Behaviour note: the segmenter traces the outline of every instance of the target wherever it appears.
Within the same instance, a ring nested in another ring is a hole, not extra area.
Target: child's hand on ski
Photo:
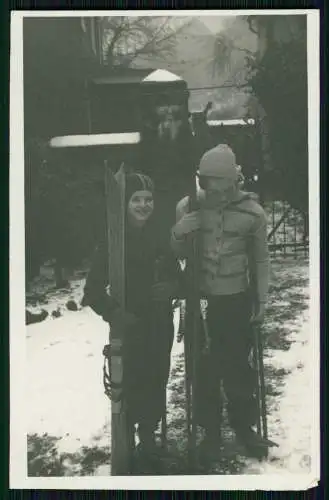
[[[152,286],[152,297],[154,301],[165,301],[169,299],[174,296],[176,289],[176,287],[174,283],[166,282],[161,282]]]
[[[199,229],[200,227],[200,216],[199,212],[195,211],[186,214],[177,222],[173,228],[173,233],[176,238],[180,239],[189,234]]]
[[[265,312],[265,303],[262,302],[258,302],[255,306],[254,312],[251,318],[251,323],[254,324],[261,324],[264,322]]]

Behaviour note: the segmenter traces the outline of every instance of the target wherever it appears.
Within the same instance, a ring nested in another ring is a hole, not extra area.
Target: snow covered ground
[[[48,303],[41,306],[50,312],[58,309],[62,315],[56,318],[50,315],[44,322],[27,326],[28,403],[28,450],[29,476],[87,475],[107,475],[111,472],[108,455],[110,440],[110,404],[103,391],[102,374],[103,359],[102,352],[104,344],[108,341],[108,326],[88,308],[69,312],[64,306],[69,298],[80,301],[83,279],[77,279],[71,283],[71,290],[67,292],[48,294]],[[311,428],[313,420],[311,374],[313,369],[309,341],[308,278],[308,261],[285,260],[273,263],[272,286],[266,324],[264,325],[266,378],[268,388],[269,436],[281,446],[271,451],[267,460],[261,463],[241,457],[224,472],[216,468],[214,473],[279,474],[283,472],[302,473],[309,472],[311,448]],[[184,379],[183,360],[183,345],[176,342],[172,354],[172,372],[168,388],[168,431],[169,445],[174,443],[182,450],[186,443],[185,431],[183,383]]]
[[[275,403],[275,395],[270,399],[269,404],[275,407],[268,417],[268,425],[271,438],[278,444],[280,448],[271,448],[267,462],[261,463],[247,460],[244,472],[253,474],[260,473],[275,474],[284,471],[295,473],[310,473],[311,459],[311,437],[310,432],[313,420],[313,407],[311,403],[311,372],[312,368],[310,356],[307,352],[309,334],[308,313],[304,312],[298,320],[290,325],[289,339],[294,345],[287,351],[280,351],[279,356],[277,351],[269,353],[267,364],[279,370],[283,370],[287,373],[279,402]]]

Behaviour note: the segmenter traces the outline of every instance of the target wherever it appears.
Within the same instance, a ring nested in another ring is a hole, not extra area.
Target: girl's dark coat
[[[152,286],[158,281],[169,281],[175,285],[179,277],[180,271],[179,265],[169,247],[169,234],[165,244],[158,239],[155,221],[151,219],[144,228],[134,228],[127,224],[125,248],[126,310],[136,316],[136,323],[125,332],[124,349],[124,389],[128,404],[130,417],[133,423],[139,423],[154,428],[161,416],[163,397],[168,378],[170,365],[170,354],[174,336],[172,302],[170,298],[160,303],[152,301]],[[117,306],[105,291],[108,284],[108,268],[106,239],[97,248],[86,283],[83,304],[91,306],[94,311],[110,323],[112,314]]]

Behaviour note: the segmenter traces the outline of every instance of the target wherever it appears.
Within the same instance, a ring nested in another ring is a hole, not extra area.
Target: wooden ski
[[[115,176],[105,161],[105,174],[107,221],[108,251],[109,273],[110,293],[119,305],[120,309],[124,314],[125,308],[125,174],[123,164]],[[110,328],[110,374],[112,398],[111,403],[111,475],[126,475],[130,473],[131,448],[130,430],[127,425],[127,410],[122,386],[123,380],[123,358],[122,354],[124,335],[123,327],[117,325]]]

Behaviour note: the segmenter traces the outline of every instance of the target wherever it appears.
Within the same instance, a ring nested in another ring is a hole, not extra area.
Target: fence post
[[[294,250],[295,256],[294,254],[295,261],[297,258],[297,221],[297,212],[295,208],[294,211]]]
[[[274,229],[275,225],[275,201],[273,201],[272,204],[272,226]],[[276,242],[275,231],[273,234],[274,256],[276,256],[276,248],[275,244]]]
[[[303,212],[303,234],[304,252],[304,258],[307,258],[308,254],[307,247],[307,243],[306,241],[308,237],[308,217],[306,212]]]
[[[283,239],[284,257],[286,257],[286,216],[283,221]],[[285,212],[287,203],[285,201],[283,204],[283,211]]]

